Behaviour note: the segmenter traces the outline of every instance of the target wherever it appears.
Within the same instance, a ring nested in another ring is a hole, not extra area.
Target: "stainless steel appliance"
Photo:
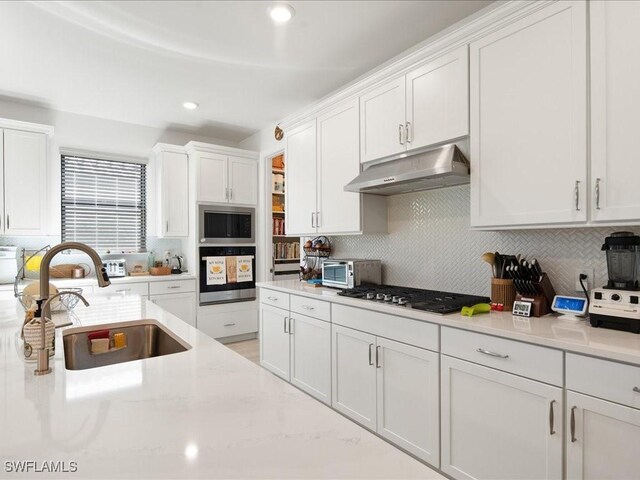
[[[605,239],[602,250],[606,252],[607,259],[608,277],[607,285],[602,288],[592,289],[590,296],[589,316],[591,325],[595,327],[608,328],[636,333],[640,333],[640,291],[638,278],[640,269],[640,237],[630,232],[615,232]]]
[[[357,287],[363,284],[381,284],[381,260],[339,259],[329,259],[324,261],[322,268],[322,285],[335,288],[350,289]]]
[[[479,303],[487,303],[491,300],[486,297],[444,292],[403,287],[382,285],[368,285],[350,289],[343,290],[337,294],[345,297],[362,299],[364,301],[376,302],[435,313],[442,314],[457,312],[466,306],[472,306]]]
[[[470,165],[468,160],[454,143],[424,152],[419,152],[408,156],[405,152],[399,158],[365,167],[364,171],[344,187],[345,191],[376,194],[386,196],[409,192],[427,190],[470,183]]]
[[[255,243],[255,208],[243,207],[208,205],[200,205],[199,210],[199,236],[201,244],[232,244]]]
[[[103,261],[103,266],[108,276],[112,278],[123,277],[127,275],[126,263],[126,259],[114,259],[110,260]]]
[[[256,246],[201,246],[199,250],[199,304],[201,305],[247,301],[256,300],[256,295],[255,279],[256,271],[256,259],[255,261],[256,250]],[[231,263],[231,258],[243,256],[252,256],[252,276],[251,281],[235,281],[227,275],[225,276],[226,280],[222,283],[214,284],[209,284],[208,280],[207,263],[207,258],[214,257],[225,257],[227,269]]]

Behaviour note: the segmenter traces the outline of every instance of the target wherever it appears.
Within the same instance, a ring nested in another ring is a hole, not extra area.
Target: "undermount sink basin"
[[[82,370],[120,363],[179,353],[189,350],[190,346],[157,321],[152,319],[97,325],[68,329],[63,334],[63,341],[65,364],[67,370]],[[91,353],[91,343],[88,338],[89,333],[108,329],[112,338],[115,333],[123,333],[125,337],[125,347],[113,348],[109,351],[95,354]]]

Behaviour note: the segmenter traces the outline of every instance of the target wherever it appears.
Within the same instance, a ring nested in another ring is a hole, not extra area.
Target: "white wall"
[[[271,167],[269,161],[274,155],[284,150],[284,141],[276,141],[274,135],[275,124],[258,132],[252,136],[240,142],[239,147],[246,149],[260,152],[259,163],[259,197],[257,229],[257,251],[258,263],[257,280],[262,281],[267,280],[271,261],[271,250],[270,243],[271,221],[270,207],[271,203],[270,187],[271,183]]]

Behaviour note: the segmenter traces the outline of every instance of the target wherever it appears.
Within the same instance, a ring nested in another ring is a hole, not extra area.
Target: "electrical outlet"
[[[595,274],[594,269],[590,268],[577,268],[575,271],[575,291],[584,293],[582,287],[580,283],[580,275],[583,274],[588,276],[583,282],[585,287],[588,291],[595,286]]]

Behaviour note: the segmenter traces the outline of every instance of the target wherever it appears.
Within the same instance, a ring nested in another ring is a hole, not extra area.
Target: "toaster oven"
[[[367,283],[372,284],[381,284],[381,260],[336,259],[329,259],[324,262],[322,266],[322,285],[325,286],[344,289],[351,289]]]

